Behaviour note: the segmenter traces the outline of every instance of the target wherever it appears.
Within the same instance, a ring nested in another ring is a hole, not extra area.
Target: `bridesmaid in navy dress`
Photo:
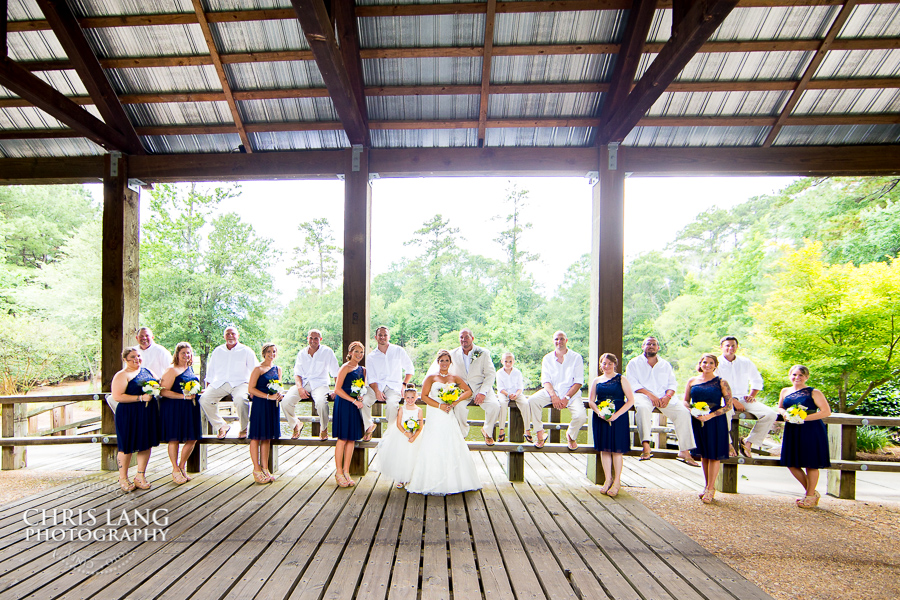
[[[254,478],[257,483],[270,483],[276,479],[268,469],[268,459],[272,440],[280,438],[281,433],[279,401],[284,397],[281,392],[269,386],[275,380],[281,381],[281,369],[273,364],[277,354],[277,347],[272,343],[267,343],[262,346],[262,361],[251,373],[248,384],[248,390],[251,403],[251,409],[248,438]]]
[[[197,442],[202,436],[201,410],[197,398],[200,388],[199,379],[192,369],[193,359],[193,350],[189,342],[181,342],[176,346],[172,365],[163,375],[160,382],[162,389],[160,401],[161,431],[160,441],[168,444],[168,453],[172,467],[173,481],[179,485],[191,480],[186,471],[186,464]],[[195,381],[193,393],[186,393],[185,388],[189,381]],[[180,460],[178,448],[179,443],[183,443]]]
[[[615,497],[621,486],[621,476],[623,465],[623,454],[629,452],[631,447],[629,425],[627,411],[635,404],[630,383],[617,372],[618,360],[616,356],[610,353],[604,353],[600,359],[601,376],[594,379],[590,387],[588,404],[593,413],[592,420],[592,428],[594,448],[600,455],[601,464],[604,472],[604,483],[599,492]],[[609,399],[613,402],[613,414],[607,419],[601,416],[602,412],[598,405]]]
[[[821,392],[806,385],[810,375],[809,369],[802,365],[794,365],[789,372],[789,378],[793,385],[781,390],[778,407],[778,412],[785,418],[780,464],[788,467],[791,473],[801,484],[805,491],[805,496],[795,501],[800,508],[812,508],[818,505],[820,495],[816,490],[819,478],[819,469],[830,467],[830,462],[827,430],[822,420],[831,414],[829,403]],[[807,415],[801,424],[790,423],[787,410],[796,405],[802,405]]]
[[[692,425],[695,442],[697,446],[691,453],[700,455],[705,479],[705,487],[699,498],[706,504],[712,503],[715,492],[715,484],[721,465],[720,461],[729,458],[729,443],[727,418],[726,414],[732,403],[732,396],[729,384],[714,374],[718,364],[718,358],[713,354],[703,354],[697,368],[700,375],[689,379],[686,386],[684,398],[685,405],[690,409],[691,403],[705,402],[709,405],[710,413],[705,415],[692,415]]]
[[[148,369],[141,367],[142,359],[137,347],[128,347],[122,352],[126,367],[114,375],[111,385],[111,398],[118,403],[115,412],[115,419],[118,451],[117,458],[120,485],[123,491],[130,492],[136,488],[149,489],[152,485],[146,480],[145,473],[150,457],[152,447],[158,446],[160,429],[158,404],[151,395],[144,393],[143,388],[145,382],[156,379]],[[137,472],[133,483],[127,478],[132,453],[137,453]]]
[[[364,436],[362,417],[360,411],[362,403],[359,397],[363,395],[365,383],[365,368],[358,364],[364,358],[365,348],[361,342],[355,341],[348,346],[347,362],[342,365],[336,378],[333,427],[332,432],[337,441],[335,449],[336,480],[339,487],[355,486],[355,482],[350,477],[349,467],[356,442]]]

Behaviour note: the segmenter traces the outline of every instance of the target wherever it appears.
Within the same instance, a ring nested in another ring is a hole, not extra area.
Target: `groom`
[[[452,362],[449,373],[463,378],[472,390],[474,403],[484,409],[485,417],[482,432],[487,445],[493,445],[494,441],[491,435],[500,415],[501,406],[493,390],[496,372],[489,353],[486,349],[474,345],[474,335],[470,329],[464,328],[459,333],[460,347],[450,351]],[[469,431],[468,418],[468,408],[469,400],[458,404],[454,410],[464,437]],[[437,364],[433,363],[427,374],[437,374]]]

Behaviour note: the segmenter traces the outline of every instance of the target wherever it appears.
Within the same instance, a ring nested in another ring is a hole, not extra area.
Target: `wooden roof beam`
[[[823,41],[813,56],[799,81],[785,104],[774,125],[761,146],[769,148],[777,137],[787,119],[801,98],[808,85],[843,26],[857,4],[856,0],[847,0],[832,23]]]
[[[351,144],[369,146],[369,135],[367,114],[361,110],[353,90],[353,84],[335,37],[333,25],[322,0],[291,0],[294,10],[312,51],[337,113]]]
[[[332,0],[332,8],[340,42],[339,46],[350,84],[350,90],[359,112],[367,120],[367,108],[364,89],[365,88],[360,55],[359,34],[356,17],[354,13],[354,0]]]
[[[53,31],[105,122],[124,136],[127,145],[124,151],[130,154],[144,154],[144,148],[130,120],[109,81],[93,50],[90,46],[74,14],[67,3],[48,0],[37,0],[39,7],[52,27]]]
[[[249,137],[243,125],[242,119],[237,105],[232,93],[222,61],[217,49],[201,0],[192,0],[197,20],[200,26],[207,44],[211,58],[219,79],[236,128],[246,153],[253,152],[253,148]]]
[[[622,105],[632,88],[643,51],[643,47],[650,29],[658,0],[634,0],[629,15],[623,35],[621,48],[617,56],[610,82],[610,88],[604,99],[600,113],[601,131],[608,124],[610,116]],[[602,144],[607,142],[598,137],[597,141]]]
[[[90,113],[46,83],[7,58],[1,58],[0,63],[0,84],[79,133],[106,149],[128,152],[131,145],[123,134],[95,117]]]
[[[599,136],[601,144],[622,140],[672,82],[703,45],[736,5],[738,0],[710,0],[706,2],[696,2],[685,15],[673,37],[667,42],[621,106],[610,115],[607,125],[601,129]]]
[[[490,84],[493,49],[494,30],[497,4],[496,0],[487,0],[484,33],[484,43],[482,57],[482,71],[479,108],[479,121],[477,137],[477,146],[483,148],[486,134],[486,127],[490,90]]]

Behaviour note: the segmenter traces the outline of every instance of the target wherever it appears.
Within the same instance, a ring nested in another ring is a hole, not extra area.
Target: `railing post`
[[[27,403],[2,404],[2,437],[25,437],[27,430]],[[3,446],[2,451],[2,470],[13,470],[20,469],[26,466],[26,447]]]
[[[199,439],[187,461],[187,471],[190,473],[199,473],[204,471],[207,467],[207,444],[202,444]],[[204,412],[201,410],[201,431],[206,435],[212,435],[213,432]],[[199,403],[199,394],[197,397]]]
[[[734,463],[722,462],[720,470],[715,485],[717,490],[724,493],[737,493],[738,471],[738,464]],[[736,415],[732,422],[732,426],[729,432],[731,445],[738,451],[740,438],[739,427],[739,422]]]
[[[587,455],[587,460],[586,477],[593,483],[597,485],[602,485],[605,481],[605,474],[603,471],[599,452],[595,452]],[[587,427],[588,435],[588,445],[593,446],[594,442],[593,437],[593,433],[592,420],[597,417],[589,410]],[[619,418],[628,419],[630,415],[626,414]]]
[[[659,431],[656,435],[656,449],[666,449],[668,441],[668,431]],[[664,414],[660,413],[658,415],[658,426],[661,428],[665,428],[667,425],[667,418]],[[652,424],[652,418],[651,421]]]
[[[314,419],[311,423],[311,437],[318,438],[320,434],[321,426],[319,421]],[[315,403],[314,401],[310,400],[311,408],[311,416],[315,417],[319,415],[318,414]]]
[[[509,441],[514,444],[524,444],[524,420],[516,402],[510,402],[509,407]],[[507,469],[508,477],[511,482],[524,482],[524,452],[511,451],[508,455],[508,464]]]
[[[830,457],[836,460],[856,460],[857,440],[856,432],[857,426],[852,424],[827,424],[828,430]],[[856,477],[856,471],[849,471],[828,469],[827,493],[832,496],[843,499],[855,499]]]
[[[374,417],[378,417],[383,416],[383,413],[386,413],[386,406],[379,402],[375,402],[371,408],[371,415]],[[379,422],[375,424],[375,428],[373,432],[373,438],[382,438],[382,423]],[[386,426],[390,426],[392,424],[387,422]],[[402,410],[402,408],[398,408],[398,410]],[[402,407],[402,401],[401,404]]]
[[[550,431],[549,440],[552,443],[560,443],[560,430],[556,427],[561,421],[561,410],[554,408],[551,404],[550,409],[550,422],[553,426]]]
[[[268,468],[271,473],[277,473],[279,466],[279,458],[278,451],[279,445],[274,443],[270,443],[269,449],[269,453],[267,459]]]

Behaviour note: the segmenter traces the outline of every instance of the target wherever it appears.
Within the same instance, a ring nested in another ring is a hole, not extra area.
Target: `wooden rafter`
[[[601,130],[608,124],[610,116],[622,105],[631,90],[643,52],[643,48],[656,10],[657,0],[634,0],[629,15],[623,35],[621,48],[617,56],[610,83],[610,88],[605,96],[600,114]],[[609,140],[603,140],[598,135],[597,140],[600,144],[604,144]]]
[[[629,94],[625,102],[611,114],[606,126],[602,128],[598,137],[605,142],[619,141],[627,135],[701,47],[737,4],[737,0],[711,0],[707,2],[696,2],[687,13],[672,37],[660,51],[656,58]]]
[[[332,8],[340,42],[339,46],[347,73],[353,97],[357,104],[359,112],[368,120],[360,53],[359,34],[356,17],[354,13],[354,0],[333,0]]]
[[[197,20],[201,28],[208,47],[211,59],[221,84],[225,98],[231,112],[238,133],[246,152],[253,152],[253,148],[245,128],[236,102],[233,96],[229,82],[210,27],[201,0],[192,0]]]
[[[66,2],[56,2],[49,0],[38,0],[38,5],[52,27],[53,31],[105,122],[124,136],[127,145],[124,151],[130,154],[139,154],[144,152],[140,139],[97,58],[89,44],[75,16]]]
[[[482,57],[482,69],[479,108],[479,120],[477,138],[477,144],[480,148],[484,145],[488,110],[493,49],[494,28],[497,2],[493,0],[487,0],[484,33],[484,43]]]
[[[334,28],[322,0],[292,0],[294,10],[312,51],[335,108],[351,144],[369,145],[369,137],[367,117],[360,107],[354,95],[351,79],[335,39]]]
[[[111,127],[59,92],[51,86],[24,69],[8,58],[1,58],[0,63],[0,84],[87,138],[108,150],[115,150],[126,152],[129,146],[128,141],[123,134]]]
[[[709,42],[703,45],[698,53],[792,52],[805,52],[816,51],[821,45],[820,40],[757,40],[732,42]],[[492,56],[525,56],[615,54],[619,52],[620,44],[556,44],[552,45],[533,45],[493,46]],[[360,59],[401,58],[435,58],[480,57],[484,51],[482,47],[426,47],[422,48],[376,48],[360,49]],[[189,55],[183,56],[110,58],[100,59],[100,65],[107,69],[198,66],[215,64],[209,55]],[[226,64],[315,60],[312,52],[304,49],[283,51],[220,54],[221,63]],[[859,51],[900,49],[900,38],[871,38],[841,39],[832,43],[831,50]],[[20,61],[21,66],[31,71],[67,70],[73,68],[71,62],[66,60]],[[660,52],[664,44],[654,42],[644,44],[644,52],[650,54]]]
[[[857,4],[856,0],[846,0],[830,27],[826,35],[807,66],[801,78],[792,92],[776,121],[763,143],[763,147],[771,147],[792,111],[796,106],[837,36]]]

